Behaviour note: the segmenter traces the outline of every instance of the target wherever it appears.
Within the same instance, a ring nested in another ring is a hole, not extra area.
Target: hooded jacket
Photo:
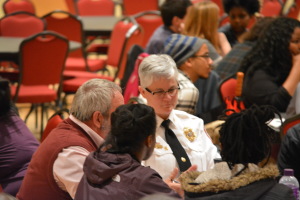
[[[169,188],[164,182],[159,174],[151,168],[142,166],[137,160],[133,159],[131,155],[127,154],[116,154],[105,152],[92,152],[87,158],[84,164],[84,175],[78,187],[75,200],[85,200],[89,199],[106,200],[137,200],[144,196],[157,193],[163,193],[169,196],[180,198],[179,195]]]
[[[212,199],[216,200],[220,199],[225,200],[229,199],[232,200],[252,200],[256,199],[263,200],[269,199],[276,200],[283,200],[296,199],[293,195],[293,191],[285,185],[278,184],[275,178],[279,175],[279,171],[275,165],[268,165],[263,168],[261,168],[253,164],[248,164],[247,168],[240,173],[243,166],[240,164],[235,166],[230,170],[226,162],[222,162],[215,165],[214,169],[202,173],[198,172],[188,172],[181,175],[180,179],[182,186],[185,191],[186,200],[195,199],[208,200]],[[196,179],[199,183],[196,183]]]

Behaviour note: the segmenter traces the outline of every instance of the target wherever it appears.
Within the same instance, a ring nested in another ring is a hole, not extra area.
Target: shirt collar
[[[168,118],[171,122],[169,122],[175,124],[175,118],[174,109],[173,109],[170,114]],[[165,120],[163,119],[157,115],[156,114],[157,126],[158,127],[160,127],[162,122]]]
[[[72,115],[69,116],[69,117],[72,121],[83,129],[92,139],[94,143],[98,146],[100,146],[104,141],[104,139],[100,136],[93,130],[88,126],[76,118]]]

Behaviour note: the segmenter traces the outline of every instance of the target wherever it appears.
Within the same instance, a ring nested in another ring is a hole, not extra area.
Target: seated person
[[[281,112],[284,113],[287,109],[300,81],[300,22],[295,19],[283,17],[278,17],[272,21],[258,40],[256,44],[249,52],[240,65],[240,71],[244,72],[244,80],[242,92],[242,97],[246,107],[249,107],[254,104],[261,105],[271,105]]]
[[[221,125],[220,134],[221,151],[222,161],[217,163],[214,168],[205,172],[189,172],[183,173],[179,179],[185,192],[186,199],[264,199],[280,199],[285,200],[290,199],[294,199],[293,192],[290,188],[282,184],[278,184],[276,178],[280,175],[276,165],[268,162],[271,154],[272,145],[271,144],[272,138],[278,133],[271,129],[268,124],[276,115],[280,115],[278,111],[272,106],[260,106],[253,105],[248,109],[244,110],[239,113],[234,113],[224,118],[225,122]]]
[[[224,33],[227,38],[227,39],[231,46],[232,47],[236,44],[240,42],[240,36],[247,31],[247,28],[252,17],[253,18],[254,18],[254,14],[259,11],[260,7],[260,3],[259,0],[223,0],[223,3],[224,9],[227,14],[229,18],[229,23],[224,25],[223,26],[219,28],[219,31]]]
[[[164,53],[160,55],[151,55],[145,58],[140,65],[139,72],[140,83],[139,90],[142,96],[147,99],[148,105],[154,108],[157,120],[156,137],[156,142],[153,154],[148,159],[143,162],[144,166],[149,166],[155,170],[166,180],[170,181],[177,176],[176,170],[178,167],[181,172],[188,170],[192,166],[197,165],[199,171],[205,171],[214,167],[214,158],[220,158],[216,148],[207,134],[204,129],[203,120],[187,113],[183,111],[175,110],[176,105],[180,88],[178,84],[178,72],[176,64],[172,58]],[[177,182],[175,186],[180,186]],[[173,187],[173,185],[168,186]]]
[[[15,111],[14,107],[10,100],[10,94],[9,81],[2,79],[0,79],[0,145],[0,188],[1,186],[4,192],[14,196],[16,195],[22,183],[23,179],[25,175],[30,161],[39,144],[38,140],[35,138],[22,119],[18,115]]]
[[[159,26],[153,33],[150,39],[149,40],[145,50],[148,54],[155,54],[162,53],[164,48],[164,43],[165,41],[171,34],[176,33],[181,33],[183,29],[184,25],[183,21],[188,9],[192,4],[189,0],[165,0],[163,4],[160,7],[161,16],[163,21],[163,25]]]
[[[184,111],[194,115],[196,114],[196,107],[199,97],[199,92],[193,83],[197,81],[200,78],[206,79],[210,76],[212,60],[210,57],[210,52],[208,46],[211,46],[207,40],[202,39],[195,37],[191,37],[179,34],[172,34],[166,41],[164,51],[164,53],[170,55],[176,63],[178,70],[178,81],[180,89],[178,92],[178,101],[175,109]]]
[[[241,37],[242,42],[240,43],[235,45],[231,50],[218,64],[215,69],[215,71],[219,74],[221,81],[232,75],[237,73],[239,69],[241,63],[243,59],[256,43],[258,39],[264,32],[266,28],[272,22],[274,18],[269,17],[265,17],[263,18],[259,18],[249,31],[243,34]]]
[[[74,198],[78,185],[83,175],[83,164],[89,153],[95,151],[103,142],[110,130],[110,115],[118,106],[123,104],[124,100],[121,92],[121,88],[113,82],[102,79],[91,79],[80,86],[75,95],[70,110],[70,116],[59,124],[56,128],[52,130],[45,140],[41,144],[37,150],[30,163],[28,168],[28,172],[25,177],[21,187],[18,193],[17,198],[21,200],[66,200]]]
[[[297,179],[299,183],[300,181],[300,159],[299,155],[300,149],[300,124],[297,124],[289,129],[281,145],[280,151],[279,152],[278,159],[277,163],[280,171],[283,174],[284,169],[289,168],[294,170],[294,175]]]
[[[178,194],[168,187],[157,172],[150,168],[141,165],[141,161],[149,158],[153,151],[155,144],[155,137],[156,121],[154,109],[144,104],[128,104],[119,107],[111,114],[111,131],[105,142],[97,151],[90,154],[87,158],[84,165],[84,175],[78,187],[75,200],[96,199],[100,200],[115,199],[126,199],[130,200],[139,199],[147,195],[158,193],[163,193],[175,197],[180,198]]]

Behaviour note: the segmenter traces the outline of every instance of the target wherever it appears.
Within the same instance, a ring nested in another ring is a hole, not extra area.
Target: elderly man
[[[110,130],[110,114],[120,105],[124,104],[124,100],[121,92],[121,88],[114,83],[106,80],[98,79],[92,79],[82,85],[75,94],[70,111],[70,117],[59,124],[57,128],[53,130],[50,134],[37,150],[32,159],[29,165],[28,170],[17,197],[21,200],[59,200],[74,199],[78,184],[83,176],[83,164],[89,153],[96,150],[103,142]]]
[[[139,68],[139,73],[140,83],[139,90],[143,97],[147,99],[148,105],[154,108],[157,118],[156,143],[154,151],[150,158],[143,163],[144,165],[149,166],[157,171],[166,181],[177,177],[173,170],[174,169],[179,168],[181,172],[188,170],[193,165],[197,165],[199,171],[205,171],[213,167],[215,158],[220,158],[216,148],[207,134],[204,129],[203,120],[187,113],[183,111],[175,110],[174,109],[177,103],[178,96],[178,92],[180,89],[178,82],[178,72],[175,61],[170,56],[163,54],[159,55],[150,55],[143,60]],[[170,187],[174,187],[169,184]]]

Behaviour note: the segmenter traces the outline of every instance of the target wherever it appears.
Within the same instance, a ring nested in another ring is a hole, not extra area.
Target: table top
[[[81,22],[82,20],[83,28],[84,32],[86,36],[110,36],[111,33],[114,27],[114,25],[123,17],[109,16],[80,16]]]
[[[0,40],[0,61],[14,61],[18,60],[18,56],[19,50],[20,45],[25,38],[19,37],[2,37],[1,35]],[[81,47],[81,44],[78,42],[73,41],[69,41],[69,47],[70,51],[75,50]]]

